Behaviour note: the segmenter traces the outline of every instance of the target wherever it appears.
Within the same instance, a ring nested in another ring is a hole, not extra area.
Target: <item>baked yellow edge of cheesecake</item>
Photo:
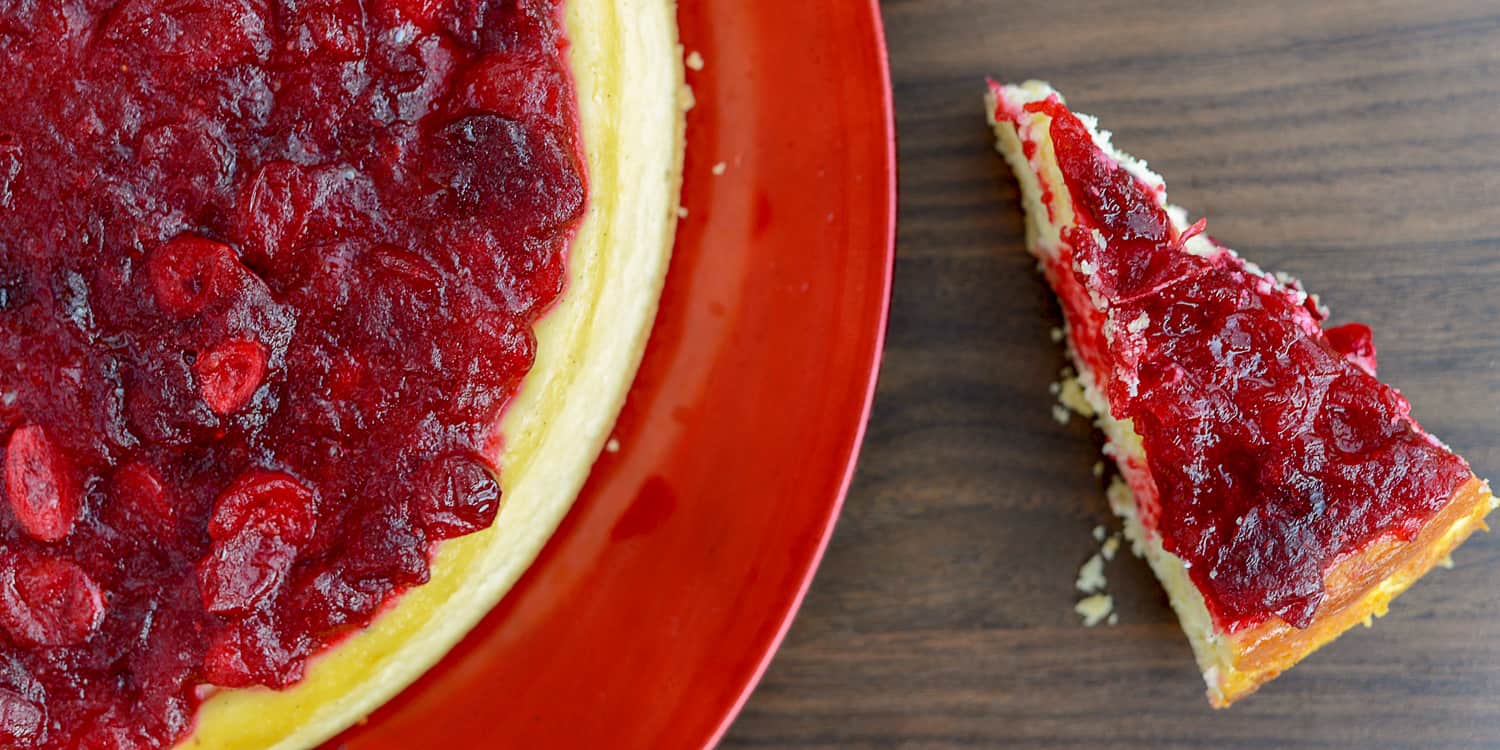
[[[1141,525],[1130,486],[1117,479],[1110,487],[1109,500],[1137,554],[1144,556],[1167,594],[1205,680],[1209,702],[1218,709],[1230,705],[1354,626],[1385,614],[1392,600],[1444,559],[1476,530],[1485,529],[1484,517],[1498,505],[1487,483],[1473,476],[1410,543],[1384,537],[1338,562],[1325,575],[1328,596],[1308,627],[1299,631],[1276,618],[1233,635],[1217,632],[1198,587],[1191,580],[1184,563]],[[1025,214],[1028,250],[1040,260],[1055,256],[1061,228],[1073,222],[1071,199],[1056,162],[1045,115],[1035,114],[1028,134],[1037,147],[1032,158],[1026,157],[1017,128],[994,117],[1000,103],[992,91],[986,100],[987,113],[997,136],[997,147],[1018,177]],[[1067,348],[1084,398],[1122,471],[1129,460],[1145,461],[1142,444],[1130,421],[1114,419],[1093,375],[1069,342]],[[1147,184],[1161,186],[1164,181],[1138,160],[1114,148],[1107,133],[1100,133],[1093,118],[1076,112],[1102,150]],[[1044,82],[1030,81],[1004,89],[1013,95],[1005,104],[1016,109],[1058,93]],[[1205,254],[1215,250],[1204,235],[1189,239],[1188,251]],[[1185,228],[1185,211],[1169,205],[1168,211],[1180,232]],[[1051,214],[1043,202],[1043,184],[1053,197]]]
[[[537,361],[501,420],[503,506],[494,527],[438,546],[429,583],[405,593],[365,628],[312,659],[305,680],[285,690],[239,689],[218,691],[201,705],[195,730],[177,747],[219,750],[290,750],[313,747],[363,718],[417,678],[447,652],[498,602],[535,558],[573,502],[611,430],[631,384],[652,327],[673,244],[681,182],[687,92],[677,34],[675,0],[568,0],[565,10],[569,63],[575,80],[590,189],[590,204],[569,251],[569,286],[537,327]]]

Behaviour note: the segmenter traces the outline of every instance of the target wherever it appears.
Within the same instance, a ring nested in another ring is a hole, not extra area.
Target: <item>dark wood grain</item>
[[[1116,628],[1084,629],[1071,611],[1075,570],[1094,550],[1090,528],[1109,521],[1100,482],[1091,476],[1096,440],[1080,421],[1063,428],[1052,420],[1046,389],[1064,362],[1047,334],[1060,315],[1024,253],[1015,184],[991,148],[980,105],[983,76],[1048,79],[1166,177],[1175,201],[1209,218],[1211,232],[1250,258],[1300,276],[1342,319],[1367,321],[1376,329],[1383,375],[1403,389],[1425,425],[1466,455],[1479,473],[1500,478],[1500,133],[1500,8],[1491,2],[1048,2],[1040,0],[893,0],[884,3],[898,106],[902,199],[896,291],[883,378],[858,478],[822,569],[784,647],[726,741],[726,747],[1286,748],[1481,748],[1500,744],[1500,541],[1488,534],[1471,540],[1456,557],[1457,567],[1422,580],[1373,630],[1357,629],[1228,712],[1209,710],[1186,643],[1144,563],[1125,554],[1106,570],[1122,616]]]

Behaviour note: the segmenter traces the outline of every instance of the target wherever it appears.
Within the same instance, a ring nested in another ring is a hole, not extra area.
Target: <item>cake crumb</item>
[[[1075,586],[1078,590],[1085,593],[1093,593],[1101,591],[1106,587],[1107,581],[1103,572],[1104,561],[1099,554],[1095,554],[1079,569]]]
[[[1092,468],[1092,475],[1096,478],[1102,478],[1105,472],[1106,467],[1103,461],[1096,461]]]
[[[1083,618],[1083,624],[1087,627],[1094,627],[1112,615],[1113,603],[1112,597],[1106,594],[1096,594],[1079,601],[1075,606],[1075,612]]]
[[[1455,565],[1454,561],[1451,555],[1448,555],[1437,561],[1437,565],[1445,569],[1451,570],[1454,569]]]
[[[716,176],[722,176],[727,172],[728,166],[726,162],[717,162],[712,168],[712,173]]]
[[[1076,377],[1069,377],[1062,381],[1057,396],[1059,401],[1062,405],[1086,418],[1091,418],[1095,416],[1094,410],[1086,397],[1082,386]]]
[[[676,214],[678,218],[683,219],[687,218],[689,215],[689,210],[685,207],[679,206],[676,210]]]
[[[620,443],[618,439],[612,437],[607,442],[605,446],[605,450],[610,453],[617,453],[620,449]]]
[[[1049,384],[1049,393],[1054,396],[1060,395],[1062,388],[1062,384],[1059,382],[1054,382]]]
[[[1106,491],[1109,504],[1116,514],[1123,517],[1134,515],[1135,511],[1133,495],[1127,483],[1120,476],[1115,475]],[[1130,542],[1132,553],[1139,558],[1144,558],[1146,550],[1146,540],[1139,534],[1131,534],[1131,527],[1127,524],[1125,539]]]
[[[1102,525],[1096,525],[1092,532],[1093,538],[1098,542],[1104,541],[1107,531],[1106,527]]]
[[[1107,619],[1107,624],[1112,627],[1118,625],[1119,621],[1118,613],[1111,612]]]
[[[1056,404],[1052,406],[1052,414],[1055,421],[1062,425],[1068,425],[1071,415],[1068,409],[1064,406]]]
[[[1101,548],[1100,553],[1106,561],[1113,560],[1117,553],[1121,542],[1120,536],[1116,534],[1105,540]]]
[[[1051,340],[1055,343],[1060,343],[1064,340],[1065,336],[1064,330],[1060,327],[1053,327],[1050,331]]]
[[[704,59],[700,53],[696,51],[692,51],[687,55],[685,63],[688,68],[694,71],[700,71],[704,69],[705,65]]]

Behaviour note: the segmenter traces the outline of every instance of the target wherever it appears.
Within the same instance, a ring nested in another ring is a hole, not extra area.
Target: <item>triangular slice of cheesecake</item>
[[[1001,151],[1017,174],[1027,217],[1028,246],[1060,300],[1067,322],[1067,342],[1080,384],[1124,479],[1110,492],[1111,504],[1168,592],[1200,665],[1212,704],[1221,708],[1252,691],[1355,624],[1383,614],[1391,600],[1477,530],[1497,501],[1465,462],[1411,419],[1407,400],[1375,377],[1375,354],[1368,327],[1356,324],[1324,329],[1327,311],[1292,278],[1266,273],[1204,234],[1202,222],[1189,225],[1182,210],[1167,204],[1164,182],[1142,163],[1114,149],[1090,117],[1070,112],[1059,95],[1043,82],[1017,86],[990,84],[988,108]]]

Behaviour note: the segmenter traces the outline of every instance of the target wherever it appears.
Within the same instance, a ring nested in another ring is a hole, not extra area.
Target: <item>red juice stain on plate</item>
[[[670,517],[677,507],[678,501],[676,492],[662,477],[654,475],[645,480],[633,501],[611,529],[610,539],[618,541],[647,534],[662,526]]]
[[[106,0],[81,4],[40,0],[7,10],[0,31],[0,243],[0,439],[5,492],[0,528],[0,744],[39,747],[167,747],[188,731],[203,686],[285,686],[300,677],[311,654],[369,620],[393,595],[426,580],[433,544],[493,524],[500,501],[491,452],[498,415],[534,361],[533,323],[563,291],[566,251],[586,202],[575,97],[564,59],[559,1],[392,0],[268,5],[257,0]]]
[[[1277,284],[1221,249],[1204,257],[1183,251],[1188,238],[1203,227],[1178,234],[1154,191],[1097,148],[1082,122],[1053,99],[1027,106],[1051,116],[1050,135],[1080,223],[1064,235],[1077,262],[1048,272],[1073,274],[1069,283],[1104,301],[1111,323],[1092,309],[1080,316],[1086,297],[1072,298],[1069,323],[1091,329],[1073,340],[1091,364],[1098,361],[1113,415],[1133,421],[1142,436],[1157,497],[1154,526],[1166,548],[1184,560],[1220,628],[1233,632],[1276,616],[1297,627],[1306,626],[1324,597],[1323,574],[1338,559],[1387,534],[1409,540],[1471,474],[1464,463],[1414,426],[1404,397],[1374,378],[1375,350],[1367,327],[1357,324],[1322,330],[1323,314],[1298,288]]]

